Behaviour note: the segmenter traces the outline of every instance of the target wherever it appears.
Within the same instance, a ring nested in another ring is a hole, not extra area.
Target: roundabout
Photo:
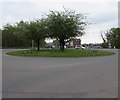
[[[6,55],[7,52],[20,51],[22,50],[10,49],[4,49],[3,52],[3,60],[2,64],[3,64],[2,68],[3,76],[3,98],[55,98],[116,98],[118,95],[118,57],[117,50],[106,50],[109,51],[116,52],[116,54],[108,56],[90,57],[67,57],[65,58],[61,57],[55,58],[57,57],[31,57],[25,56],[27,57],[19,56],[12,56]]]

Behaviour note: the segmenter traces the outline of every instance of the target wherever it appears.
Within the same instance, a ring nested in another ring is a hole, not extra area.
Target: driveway
[[[110,50],[116,52],[116,54],[114,55],[109,56],[93,57],[70,58],[63,58],[31,57],[26,57],[12,56],[6,55],[6,52],[13,51],[16,49],[5,49],[7,50],[3,50],[3,70],[2,68],[3,74],[3,98],[117,98],[118,94],[118,57],[117,50]]]

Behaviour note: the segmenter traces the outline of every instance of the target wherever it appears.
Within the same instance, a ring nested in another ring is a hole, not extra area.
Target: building
[[[66,44],[67,46],[74,47],[77,45],[81,45],[81,39],[71,39],[71,41]]]

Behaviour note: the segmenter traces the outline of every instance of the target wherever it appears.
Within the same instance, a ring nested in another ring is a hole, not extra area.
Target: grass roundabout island
[[[8,52],[7,55],[21,56],[25,56],[40,57],[82,57],[97,56],[103,56],[116,54],[114,52],[101,50],[88,50],[74,49],[66,49],[64,50],[66,51],[62,52],[58,49],[45,49],[43,50],[38,51],[36,50],[24,50],[18,51]]]

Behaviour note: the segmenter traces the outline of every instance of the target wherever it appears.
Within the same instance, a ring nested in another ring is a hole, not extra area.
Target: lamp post
[[[32,40],[32,51],[34,48],[34,40]]]
[[[109,43],[109,47],[111,50],[111,43]]]

